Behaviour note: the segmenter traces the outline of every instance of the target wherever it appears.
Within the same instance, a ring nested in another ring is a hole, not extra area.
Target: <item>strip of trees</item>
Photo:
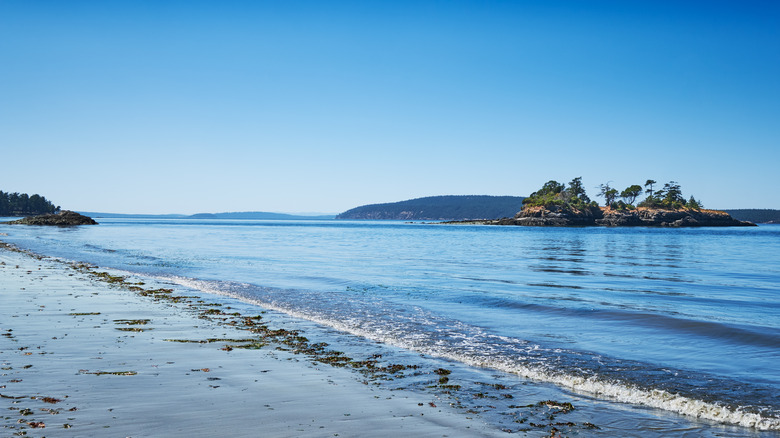
[[[692,196],[686,201],[682,194],[681,186],[675,181],[667,182],[661,189],[655,190],[657,182],[653,180],[647,180],[643,186],[636,184],[631,185],[620,191],[608,183],[598,185],[599,191],[598,195],[604,198],[606,206],[616,209],[634,209],[638,207],[669,209],[691,209],[700,210],[704,206]],[[590,200],[582,184],[581,177],[576,177],[566,185],[553,180],[549,181],[539,190],[533,193],[523,201],[523,205],[548,207],[553,206],[580,210],[590,207],[598,207],[598,203]],[[644,193],[647,197],[636,205],[637,199]]]
[[[0,190],[0,216],[25,216],[58,213],[61,207],[54,205],[44,197],[37,194],[32,195],[16,193],[7,193]]]

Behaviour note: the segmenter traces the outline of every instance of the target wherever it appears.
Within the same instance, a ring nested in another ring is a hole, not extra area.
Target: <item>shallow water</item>
[[[582,228],[539,228],[435,225],[392,222],[99,219],[101,226],[65,228],[1,226],[2,239],[36,252],[162,278],[209,293],[239,298],[248,305],[258,304],[352,335],[473,367],[551,384],[599,400],[646,406],[707,420],[692,425],[699,435],[703,428],[715,434],[757,433],[780,428],[780,282],[780,226],[718,229]],[[725,432],[716,423],[739,425]]]

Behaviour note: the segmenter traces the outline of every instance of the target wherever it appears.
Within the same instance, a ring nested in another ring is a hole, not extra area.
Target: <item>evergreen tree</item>
[[[0,191],[0,216],[6,216],[10,215],[10,205],[8,197],[8,194],[2,191]]]
[[[44,197],[37,194],[30,196],[26,194],[14,193],[7,193],[0,190],[0,216],[18,216],[37,215],[51,213],[55,213],[61,209],[55,206]]]
[[[565,196],[564,197],[567,202],[576,206],[581,207],[591,202],[590,199],[587,195],[584,187],[582,183],[582,177],[578,177],[571,180],[568,187],[564,191]]]
[[[651,179],[647,179],[645,183],[645,188],[646,188],[645,192],[647,195],[646,199],[641,203],[639,204],[640,206],[653,207],[657,204],[655,196],[653,187],[657,182]]]
[[[649,179],[645,181],[646,192],[649,197],[653,197],[653,186],[657,183],[655,180]]]
[[[686,204],[687,208],[696,210],[700,210],[704,207],[703,206],[698,200],[696,200],[692,195]]]
[[[623,198],[624,202],[629,205],[633,205],[636,199],[642,192],[642,187],[638,185],[631,185],[620,193],[620,197]]]
[[[599,195],[605,198],[605,206],[611,206],[618,194],[618,191],[610,186],[608,181],[608,183],[599,185],[600,190]]]
[[[591,207],[591,200],[587,195],[581,180],[581,176],[571,180],[568,186],[552,180],[544,184],[542,188],[537,191],[532,193],[529,197],[523,200],[523,204],[529,206],[557,207],[559,208],[580,210]]]
[[[673,209],[685,206],[686,202],[682,195],[680,185],[674,181],[670,181],[664,185],[664,188],[659,192],[658,197],[660,197],[662,205],[667,208]]]

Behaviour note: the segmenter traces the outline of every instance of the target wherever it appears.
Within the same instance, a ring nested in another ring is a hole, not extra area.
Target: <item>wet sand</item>
[[[246,331],[193,313],[191,302],[151,299],[125,287],[97,277],[93,272],[0,247],[0,416],[3,436],[205,436],[399,436],[504,436],[503,432],[488,426],[478,418],[465,416],[412,391],[392,391],[363,382],[351,371],[310,360],[307,356],[270,348],[254,349],[230,348],[228,342],[170,342],[174,340],[246,339]]]

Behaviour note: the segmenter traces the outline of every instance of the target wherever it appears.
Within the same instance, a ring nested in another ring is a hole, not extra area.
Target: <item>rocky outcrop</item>
[[[97,225],[98,223],[91,218],[72,211],[65,210],[57,214],[48,214],[37,216],[28,217],[14,221],[6,222],[8,224],[39,225],[69,226],[78,225]]]
[[[508,225],[542,226],[623,226],[678,227],[711,227],[734,226],[756,226],[752,222],[740,221],[733,218],[727,213],[715,210],[702,210],[686,209],[672,210],[640,208],[632,210],[617,210],[609,208],[594,207],[581,210],[565,209],[554,206],[549,208],[545,207],[526,207],[512,218],[506,218],[495,221],[486,221],[485,224]]]
[[[732,218],[729,214],[722,211],[685,209],[678,210],[642,209],[619,211],[610,209],[604,212],[603,218],[596,221],[596,225],[611,226],[646,226],[679,227],[746,226],[756,226],[752,222],[742,221]]]
[[[526,207],[512,218],[506,218],[498,220],[495,224],[502,225],[546,226],[591,226],[597,224],[594,222],[602,217],[602,211],[597,207],[580,210],[564,209],[556,206],[548,207]]]

